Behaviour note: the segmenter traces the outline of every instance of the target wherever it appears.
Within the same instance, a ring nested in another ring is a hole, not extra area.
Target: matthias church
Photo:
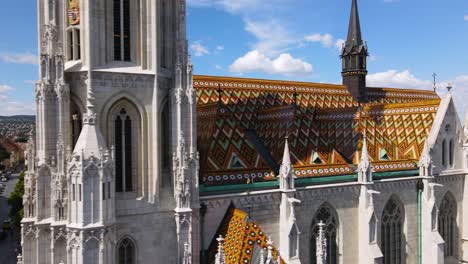
[[[348,35],[341,54],[342,85],[194,75],[187,48],[186,0],[38,0],[38,48],[40,52],[39,77],[35,87],[37,125],[26,152],[28,169],[25,177],[24,216],[22,223],[22,252],[17,263],[32,264],[140,264],[153,263],[190,264],[194,263],[227,264],[245,263],[260,264],[375,264],[420,264],[463,263],[468,261],[468,157],[468,117],[462,123],[455,108],[450,87],[441,97],[432,91],[366,86],[368,47],[362,36],[357,0],[347,1],[351,7]]]

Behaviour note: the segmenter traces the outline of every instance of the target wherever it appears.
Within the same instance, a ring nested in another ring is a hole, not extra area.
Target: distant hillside
[[[0,116],[0,121],[19,120],[31,121],[35,121],[35,115],[16,115],[14,116]]]

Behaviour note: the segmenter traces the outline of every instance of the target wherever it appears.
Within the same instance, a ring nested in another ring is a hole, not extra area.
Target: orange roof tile
[[[202,76],[194,76],[194,83],[198,99],[198,129],[199,149],[201,157],[201,181],[206,185],[230,184],[273,179],[273,175],[278,169],[283,151],[284,137],[289,137],[291,155],[297,177],[330,176],[352,174],[358,161],[363,133],[367,134],[369,153],[372,160],[378,166],[379,171],[406,170],[414,169],[434,120],[440,100],[436,93],[429,91],[383,88],[369,88],[369,102],[360,107],[344,87],[340,85]]]

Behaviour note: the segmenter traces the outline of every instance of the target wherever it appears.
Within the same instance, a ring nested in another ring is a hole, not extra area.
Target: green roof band
[[[221,194],[236,193],[248,191],[257,191],[262,190],[277,189],[279,185],[278,181],[267,181],[265,182],[259,182],[248,184],[221,185],[219,186],[210,186],[200,185],[200,191],[202,196]],[[351,175],[345,175],[326,177],[321,177],[299,178],[295,180],[295,187],[304,187],[313,185],[330,184],[336,183],[355,182],[357,179],[357,174],[353,174]],[[419,175],[419,170],[404,170],[406,171],[385,172],[373,173],[373,179],[378,180],[393,178],[417,176]]]

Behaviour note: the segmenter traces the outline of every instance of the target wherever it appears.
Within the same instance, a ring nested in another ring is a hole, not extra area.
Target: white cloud
[[[253,50],[257,50],[270,56],[275,56],[288,50],[291,45],[297,44],[300,41],[290,35],[290,31],[285,29],[282,23],[280,23],[274,19],[261,21],[256,21],[249,19],[245,19],[245,30],[255,36],[257,42],[253,46]]]
[[[222,51],[226,48],[222,45],[219,45],[215,48],[217,49],[215,50]]]
[[[335,43],[335,48],[339,50],[340,51],[342,50],[344,43],[345,45],[345,41],[344,39],[340,39],[340,38],[336,40]]]
[[[0,85],[0,94],[3,93],[13,90],[14,89],[10,86],[6,85]]]
[[[333,37],[331,34],[321,34],[317,33],[305,37],[305,40],[311,42],[320,42],[324,47],[329,48],[333,47],[334,44]]]
[[[419,79],[408,70],[403,71],[389,70],[389,71],[371,74],[367,75],[367,85],[371,87],[384,87],[407,88],[426,90],[433,90],[433,81],[427,80]],[[442,96],[446,91],[447,83],[451,83],[454,87],[452,91],[456,107],[462,117],[467,110],[468,104],[467,97],[468,99],[468,75],[460,75],[449,81],[442,81],[437,83],[437,92]]]
[[[38,60],[38,59],[37,55],[30,53],[12,53],[8,54],[0,54],[0,61],[8,63],[21,64],[37,64]]]
[[[370,74],[367,77],[367,85],[373,87],[390,87],[407,88],[426,89],[430,89],[432,85],[430,81],[421,80],[416,77],[407,70],[399,72],[395,70],[389,70],[389,71]]]
[[[222,70],[223,68],[223,67],[219,65],[215,65],[215,68],[218,70]]]
[[[210,53],[206,47],[202,45],[200,41],[196,41],[191,44],[190,47],[196,57],[200,57],[206,55]]]
[[[464,18],[465,21],[468,21],[468,15],[465,15]]]
[[[258,50],[254,50],[249,52],[242,57],[238,58],[230,67],[230,71],[237,73],[253,72],[257,71],[264,72],[270,74],[280,74],[288,76],[298,75],[302,75],[310,73],[313,71],[313,66],[308,63],[296,58],[293,58],[290,54],[286,53],[281,54],[275,58],[271,58]]]
[[[325,34],[316,33],[311,35],[305,36],[305,41],[310,42],[314,42],[321,43],[322,46],[326,48],[335,48],[340,51],[341,51],[342,47],[345,42],[345,40],[340,38],[336,39],[330,34],[329,33]]]

